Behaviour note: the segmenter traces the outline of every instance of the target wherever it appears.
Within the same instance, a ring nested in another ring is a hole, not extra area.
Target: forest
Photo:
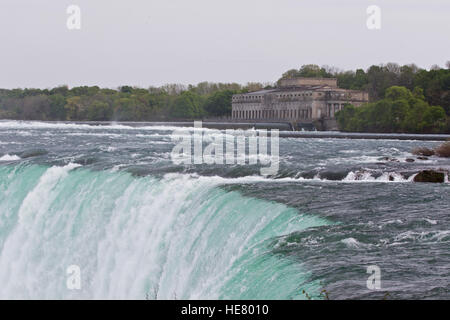
[[[356,132],[405,133],[443,133],[450,132],[450,123],[449,118],[444,109],[440,106],[430,106],[426,100],[423,91],[420,87],[416,87],[411,91],[405,87],[401,86],[393,86],[386,89],[385,97],[375,102],[369,103],[357,108],[351,105],[346,105],[343,110],[336,114],[338,125],[341,131]]]
[[[0,89],[0,119],[59,121],[152,121],[206,119],[227,119],[231,113],[231,98],[233,94],[275,87],[277,83],[250,83],[244,84],[202,82],[196,85],[169,84],[159,87],[142,88],[130,86],[122,86],[118,88],[101,88],[97,86],[83,86],[70,88],[64,85],[49,89]],[[338,79],[338,87],[346,89],[364,90],[369,93],[370,103],[358,108],[349,105],[336,116],[341,131],[440,133],[450,132],[450,61],[444,69],[434,64],[428,71],[413,64],[403,65],[392,63],[371,66],[366,70],[361,69],[345,71],[333,67],[310,64],[283,73],[280,79],[300,77],[333,77]]]
[[[231,98],[233,94],[256,89],[252,83],[244,87],[238,84],[227,84],[202,82],[195,86],[186,86],[175,84],[166,85],[158,88],[153,87],[146,89],[128,86],[123,86],[117,89],[101,88],[97,86],[87,86],[68,88],[68,86],[61,86],[51,89],[14,89],[10,90],[0,89],[0,119],[32,120],[89,121],[147,121],[158,120],[195,119],[209,117],[222,117],[231,113]]]

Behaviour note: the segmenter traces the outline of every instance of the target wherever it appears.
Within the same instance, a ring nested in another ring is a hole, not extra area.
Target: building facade
[[[359,106],[368,101],[368,93],[361,91],[341,89],[337,87],[337,79],[331,78],[297,78],[291,79],[281,80],[279,87],[275,89],[264,90],[243,94],[234,95],[232,99],[232,118],[236,120],[252,120],[275,121],[302,122],[310,122],[320,119],[334,119],[336,111],[340,110],[347,104]]]

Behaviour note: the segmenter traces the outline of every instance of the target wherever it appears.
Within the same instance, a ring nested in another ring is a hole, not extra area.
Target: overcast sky
[[[147,87],[173,83],[194,84],[203,81],[246,83],[250,81],[275,82],[284,71],[306,64],[332,65],[342,69],[366,68],[371,65],[389,62],[414,63],[426,69],[435,63],[443,67],[450,58],[450,0],[310,0],[69,0],[0,0],[0,88],[25,87],[51,87],[63,84],[71,86],[84,85],[98,85],[104,87],[115,87],[126,84]],[[81,30],[70,30],[66,26],[68,15],[65,10],[73,3],[81,8]],[[381,8],[381,30],[369,30],[366,25],[368,6],[374,4]]]

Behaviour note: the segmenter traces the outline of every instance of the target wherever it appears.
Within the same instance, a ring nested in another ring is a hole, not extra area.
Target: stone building
[[[368,93],[361,91],[343,89],[337,88],[337,79],[331,78],[297,78],[281,80],[278,88],[258,91],[244,94],[238,94],[233,96],[232,101],[232,118],[236,120],[253,120],[276,121],[283,121],[295,123],[310,122],[321,119],[334,119],[335,113],[343,108],[347,104],[352,104],[358,106],[364,103],[368,102]]]

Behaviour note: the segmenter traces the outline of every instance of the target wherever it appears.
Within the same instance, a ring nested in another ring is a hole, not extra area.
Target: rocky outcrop
[[[377,160],[383,161],[396,162],[401,162],[397,159],[392,157],[382,157]]]
[[[431,149],[424,147],[419,147],[412,150],[412,154],[419,156],[426,157],[432,156],[435,155],[439,157],[450,157],[450,141],[447,141],[442,144],[436,148],[435,149]]]
[[[419,147],[412,150],[412,154],[420,156],[424,156],[426,157],[433,156],[435,153],[436,152],[432,149],[431,149],[424,147]]]
[[[414,177],[414,182],[439,183],[443,183],[445,182],[446,172],[437,171],[433,170],[424,170],[420,172]]]
[[[435,150],[436,155],[440,157],[445,157],[450,158],[450,141],[442,144],[438,147]]]

